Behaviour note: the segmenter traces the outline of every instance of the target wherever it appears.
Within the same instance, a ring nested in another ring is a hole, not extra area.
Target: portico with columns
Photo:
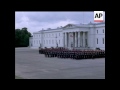
[[[69,48],[81,47],[82,48],[83,47],[84,48],[88,47],[88,38],[87,34],[88,36],[88,31],[76,31],[72,32],[65,32],[63,33],[64,37],[63,35],[64,39],[64,43],[63,41],[64,47]]]

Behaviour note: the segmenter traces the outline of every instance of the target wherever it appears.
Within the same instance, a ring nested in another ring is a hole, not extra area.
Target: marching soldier
[[[75,54],[75,59],[78,60],[79,55],[77,51]]]
[[[57,51],[57,57],[60,58],[60,51]]]
[[[86,59],[88,59],[88,51],[86,51]]]
[[[63,58],[65,58],[65,51],[63,51]]]
[[[83,59],[85,59],[85,51],[83,51]]]
[[[60,54],[60,58],[62,58],[63,52],[63,50],[61,50]]]
[[[83,51],[81,51],[80,55],[80,59],[83,59]]]
[[[88,51],[88,59],[90,59],[90,51]]]
[[[97,57],[95,58],[99,58],[99,51],[98,50],[96,51]]]
[[[82,59],[82,51],[80,51],[79,54],[79,59]]]
[[[92,57],[92,51],[90,51],[89,54],[90,60]]]
[[[96,58],[95,57],[95,52],[97,51],[93,51],[92,54],[92,59]]]
[[[71,58],[74,59],[74,49],[71,53]]]
[[[60,50],[59,55],[60,59],[61,58],[63,57],[61,56],[62,54],[62,50]]]
[[[41,48],[39,46],[39,54],[41,54]]]
[[[52,56],[53,58],[55,53],[53,49],[52,51]]]
[[[67,51],[65,51],[64,53],[64,57],[65,59],[67,55]]]
[[[84,51],[84,59],[86,59],[86,51]]]
[[[96,58],[100,57],[99,56],[99,54],[97,50],[96,52]]]

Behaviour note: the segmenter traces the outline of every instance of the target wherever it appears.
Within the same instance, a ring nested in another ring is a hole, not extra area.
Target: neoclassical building
[[[91,22],[87,24],[69,24],[63,27],[62,26],[55,29],[48,28],[47,30],[41,30],[37,32],[35,32],[33,33],[33,37],[30,37],[30,47],[33,48],[37,48],[41,45],[42,48],[46,47],[50,48],[51,47],[57,47],[74,48],[87,48],[94,49],[99,48],[105,50],[105,22],[99,23],[91,23]]]

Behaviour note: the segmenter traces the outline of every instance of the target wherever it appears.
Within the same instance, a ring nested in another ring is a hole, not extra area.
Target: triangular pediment
[[[68,24],[62,28],[67,28],[76,27],[76,25],[72,24]]]

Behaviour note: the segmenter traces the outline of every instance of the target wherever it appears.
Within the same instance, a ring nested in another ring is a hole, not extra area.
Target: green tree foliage
[[[27,28],[22,28],[21,30],[19,29],[15,29],[15,47],[25,47],[29,46],[29,37],[31,37],[31,33],[27,31]]]

